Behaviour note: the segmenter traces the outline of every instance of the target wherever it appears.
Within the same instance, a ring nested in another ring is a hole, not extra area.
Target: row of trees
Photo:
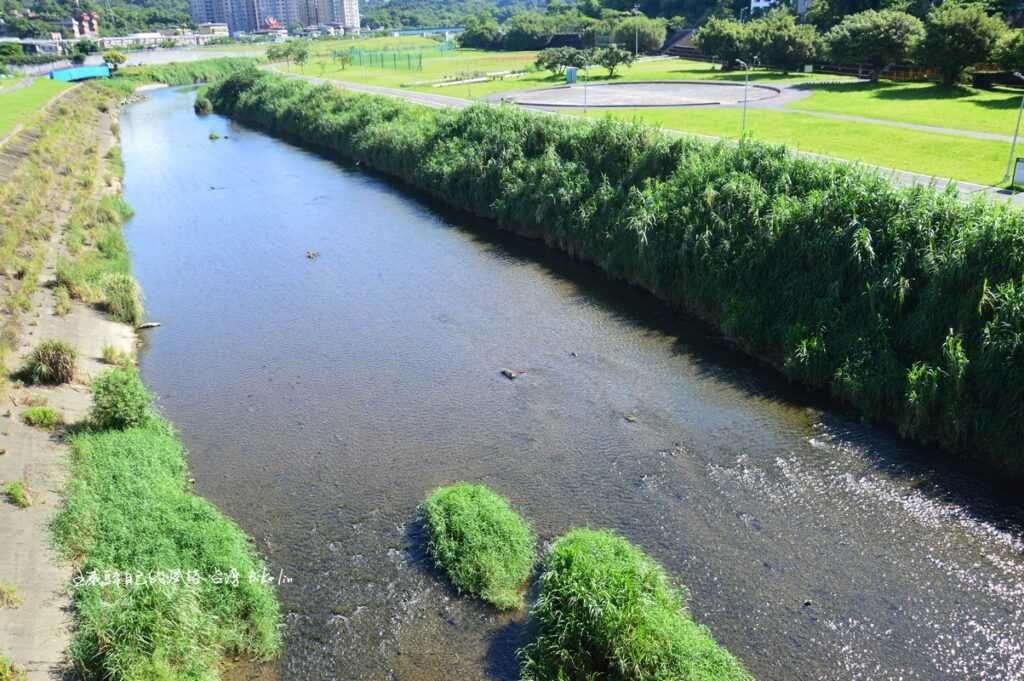
[[[1009,68],[1024,68],[1024,42],[1019,31],[1009,31],[1002,18],[988,14],[986,6],[978,3],[948,0],[930,11],[922,20],[906,12],[894,10],[868,10],[847,16],[826,32],[821,33],[812,24],[798,24],[792,16],[780,10],[770,12],[760,19],[745,23],[730,19],[712,19],[696,33],[695,42],[705,54],[718,57],[728,64],[740,60],[748,62],[759,61],[788,71],[816,61],[867,65],[876,81],[882,71],[894,64],[912,62],[935,68],[947,85],[957,82],[971,65],[999,61]]]
[[[512,16],[501,25],[491,14],[481,14],[467,19],[459,39],[462,46],[483,49],[531,50],[544,48],[556,33],[578,33],[584,45],[595,47],[599,36],[609,36],[617,43],[630,46],[633,50],[642,53],[654,52],[661,48],[666,38],[667,22],[662,19],[652,19],[642,15],[619,12],[606,12],[602,18],[589,17],[574,10],[570,12],[541,14],[537,12],[523,12]]]
[[[595,49],[578,49],[570,47],[548,48],[541,51],[536,58],[535,64],[538,69],[551,71],[555,75],[563,74],[568,67],[584,68],[595,65],[601,66],[607,69],[610,77],[614,77],[615,72],[618,67],[631,65],[635,60],[635,53],[613,45],[605,48]]]

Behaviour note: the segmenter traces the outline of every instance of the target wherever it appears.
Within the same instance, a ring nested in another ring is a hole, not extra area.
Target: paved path
[[[864,163],[859,164],[874,168],[898,184],[909,186],[916,185],[932,185],[941,190],[952,184],[963,199],[968,200],[981,196],[997,201],[1008,201],[1024,207],[1024,194],[996,187],[954,180],[949,178],[937,177]],[[330,84],[340,89],[394,97],[436,108],[464,108],[479,102],[449,96],[339,81],[283,72],[270,65],[271,70],[282,75],[318,84]],[[847,160],[808,152],[798,151],[801,155],[833,161],[852,163]],[[721,138],[668,129],[662,129],[666,134],[691,135],[713,139]],[[876,119],[862,119],[867,122],[883,122]],[[793,100],[784,96],[779,98],[784,102]],[[538,111],[546,111],[541,108],[523,107]],[[547,113],[559,113],[549,109]],[[925,129],[930,126],[914,126]],[[792,89],[784,87],[784,92]],[[766,102],[778,101],[773,99]]]

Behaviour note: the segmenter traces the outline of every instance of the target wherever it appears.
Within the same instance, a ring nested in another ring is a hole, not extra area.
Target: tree
[[[289,50],[292,60],[304,70],[304,66],[309,60],[311,53],[311,48],[308,40],[295,40],[290,42],[290,46]]]
[[[552,72],[552,75],[557,76],[564,72],[566,66],[562,54],[563,48],[547,48],[538,52],[535,62],[535,67],[539,70],[547,70]]]
[[[513,50],[530,50],[543,48],[550,40],[554,32],[553,23],[549,18],[536,12],[524,12],[511,17],[504,23],[505,33],[502,43],[504,49]]]
[[[0,62],[6,59],[22,57],[24,54],[23,46],[19,43],[11,42],[2,42],[0,45]]]
[[[749,59],[750,33],[746,25],[733,19],[726,19],[712,18],[693,36],[694,44],[706,55],[720,59],[725,69],[730,68],[732,63],[738,59]]]
[[[632,52],[613,45],[607,48],[599,50],[596,54],[596,63],[602,66],[608,70],[610,78],[614,78],[616,68],[621,65],[629,66],[634,62],[636,57]]]
[[[500,26],[492,16],[484,14],[468,18],[465,22],[464,30],[458,38],[460,46],[466,48],[493,49],[500,43],[502,35]]]
[[[793,15],[784,10],[773,10],[761,18],[749,24],[749,50],[764,62],[788,72],[814,61],[821,53],[821,39],[813,26],[805,24],[797,24]]]
[[[99,49],[98,44],[94,41],[88,38],[84,38],[76,42],[74,49],[75,52],[85,55],[96,53]]]
[[[353,58],[351,54],[347,52],[338,52],[335,56],[335,61],[341,68],[341,70],[345,70],[347,66],[351,64]]]
[[[277,62],[284,61],[289,59],[289,48],[287,44],[273,44],[268,46],[266,52],[266,58],[271,62]]]
[[[891,10],[870,10],[848,16],[826,34],[826,43],[833,62],[868,64],[872,70],[872,81],[877,81],[881,70],[890,65],[905,61],[916,53],[925,36],[924,25],[919,19],[903,12]]]
[[[615,27],[613,35],[616,43],[627,46],[632,50],[638,49],[640,53],[651,53],[660,50],[665,41],[666,35],[666,28],[664,19],[653,19],[643,16],[632,16],[618,22]]]
[[[124,64],[127,60],[127,57],[119,51],[115,50],[109,50],[103,53],[103,57],[104,61],[111,70],[116,71],[120,65]]]
[[[940,72],[944,84],[951,85],[957,83],[968,66],[990,60],[996,47],[1007,27],[1001,18],[989,16],[983,4],[965,3],[954,0],[948,0],[943,4],[935,8],[928,14],[925,24],[926,33],[922,48],[925,62]]]

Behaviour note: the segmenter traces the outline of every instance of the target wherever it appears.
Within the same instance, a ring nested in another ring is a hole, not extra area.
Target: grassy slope
[[[273,656],[279,648],[279,610],[271,588],[260,581],[249,581],[249,574],[262,575],[264,569],[241,530],[189,489],[183,449],[166,424],[150,418],[145,426],[126,431],[82,431],[72,438],[71,479],[65,491],[66,503],[52,526],[57,542],[75,563],[78,576],[133,573],[132,585],[80,582],[71,586],[79,624],[69,656],[91,678],[108,678],[123,681],[210,681],[217,678],[224,654],[242,654],[261,659]],[[123,167],[115,146],[102,165],[96,144],[80,149],[96,132],[96,112],[111,107],[109,83],[92,83],[73,92],[57,118],[67,126],[48,123],[42,144],[72,155],[78,164],[52,163],[53,168],[68,164],[73,208],[63,237],[69,251],[61,260],[58,279],[87,302],[111,306],[110,292],[103,284],[112,274],[131,282],[129,260],[120,224],[131,212],[116,192]],[[230,574],[233,568],[240,576],[239,586],[210,583],[217,575]],[[162,576],[164,581],[141,584],[133,574]],[[202,579],[197,585],[179,579],[191,569]],[[125,395],[119,395],[118,410],[128,403]],[[49,171],[53,178],[64,178],[62,173]]]
[[[875,84],[863,83],[805,86],[814,93],[809,97],[788,105],[793,109],[854,115],[933,126],[1012,135],[1022,92],[999,88],[987,91],[963,87],[946,87],[925,83],[901,83],[883,82]]]
[[[1002,142],[979,140],[872,124],[831,120],[814,116],[750,108],[747,115],[747,129],[756,139],[787,145],[805,151],[933,176],[946,177],[984,184],[997,182],[1003,174],[1010,145]],[[689,108],[685,109],[623,109],[604,112],[589,112],[590,117],[611,117],[699,134],[732,138],[740,137],[742,110],[738,108]],[[574,110],[569,113],[583,115],[582,111]]]
[[[25,123],[33,113],[62,91],[67,89],[71,85],[46,78],[38,78],[26,88],[0,95],[0,136],[4,135],[18,123]]]

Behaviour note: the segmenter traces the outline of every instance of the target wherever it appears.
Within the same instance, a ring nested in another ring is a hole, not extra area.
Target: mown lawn
[[[933,176],[947,177],[983,184],[995,183],[1001,178],[1009,152],[1009,143],[972,139],[874,124],[831,120],[815,116],[758,109],[749,109],[746,129],[757,139],[791,146],[800,150]],[[633,109],[587,112],[590,117],[611,116],[675,130],[736,139],[741,135],[741,108]],[[571,113],[585,115],[578,110]]]
[[[858,82],[830,85],[804,85],[813,93],[810,97],[790,104],[791,109],[854,115],[941,127],[1012,135],[1023,92],[999,87],[990,91],[961,87],[948,87],[927,83],[870,83]]]
[[[41,107],[60,92],[70,87],[68,84],[46,78],[38,78],[27,87],[11,92],[0,94],[0,136],[4,135],[18,123],[26,121],[30,115]]]
[[[291,72],[343,81],[387,87],[399,87],[463,98],[474,99],[508,91],[549,87],[565,83],[565,76],[534,70],[536,51],[509,52],[463,49],[439,52],[435,41],[421,38],[378,39],[391,42],[355,41],[334,41],[316,46],[314,57],[303,67],[282,64],[281,69]],[[723,72],[708,63],[668,58],[644,59],[630,67],[618,69],[614,80],[742,80],[743,74],[739,72]],[[365,49],[424,48],[422,71],[352,65],[343,68],[332,60],[330,55],[333,50],[352,47]],[[821,76],[799,73],[785,74],[777,71],[757,70],[751,74],[751,81],[768,82],[796,82]],[[527,71],[520,77],[505,77],[478,83],[435,87],[435,82],[446,78],[457,79],[476,77],[491,73]],[[608,70],[594,66],[588,75],[592,81],[609,81]]]

